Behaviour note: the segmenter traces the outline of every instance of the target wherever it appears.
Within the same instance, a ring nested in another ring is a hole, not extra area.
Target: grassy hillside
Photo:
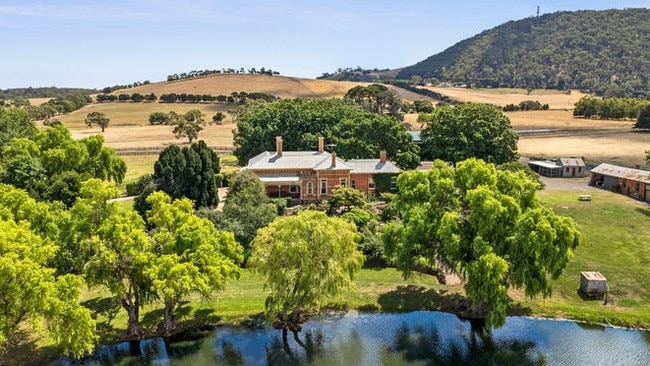
[[[628,9],[620,10],[561,12],[509,22],[483,32],[471,38],[463,40],[442,52],[434,55],[414,65],[403,68],[397,75],[397,79],[409,79],[414,75],[482,87],[521,87],[589,90],[598,94],[646,95],[650,85],[650,50],[647,46],[650,41],[650,9]]]

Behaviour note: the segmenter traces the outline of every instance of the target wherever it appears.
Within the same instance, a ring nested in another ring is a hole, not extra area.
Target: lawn
[[[584,243],[575,250],[574,256],[562,274],[553,284],[554,289],[553,296],[548,299],[525,300],[519,292],[512,291],[512,296],[526,306],[530,307],[535,315],[554,317],[565,317],[592,322],[610,323],[624,326],[650,328],[650,247],[647,242],[650,237],[650,206],[622,195],[606,191],[591,191],[592,201],[584,202],[578,201],[578,193],[565,191],[542,191],[539,196],[543,203],[552,208],[557,212],[574,218],[584,236]],[[603,301],[586,301],[581,299],[577,293],[581,271],[599,271],[607,278],[609,289],[608,303],[604,305]]]

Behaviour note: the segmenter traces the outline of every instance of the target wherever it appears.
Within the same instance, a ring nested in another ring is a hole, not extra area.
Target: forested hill
[[[397,79],[409,79],[417,74],[422,77],[467,84],[478,87],[523,87],[557,89],[581,89],[601,95],[606,94],[614,96],[645,96],[650,88],[650,9],[628,9],[620,10],[560,12],[508,22],[460,42],[442,52],[416,64],[402,69],[397,75]]]

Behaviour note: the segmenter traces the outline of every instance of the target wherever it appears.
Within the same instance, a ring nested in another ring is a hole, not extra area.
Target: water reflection
[[[400,314],[372,314],[329,317],[306,323],[300,333],[284,332],[271,329],[254,329],[230,327],[220,327],[207,337],[178,341],[165,340],[160,338],[100,347],[91,357],[78,361],[64,360],[63,365],[329,365],[556,365],[586,365],[601,364],[650,365],[650,336],[645,332],[599,327],[595,329],[567,322],[521,318],[509,318],[503,328],[488,332],[450,314],[435,312],[413,312]]]

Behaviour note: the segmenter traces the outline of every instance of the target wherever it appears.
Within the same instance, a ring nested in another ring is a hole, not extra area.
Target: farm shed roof
[[[546,168],[553,169],[561,169],[563,168],[555,163],[556,162],[550,161],[531,161],[527,164],[532,165],[534,165]]]
[[[605,163],[603,163],[592,169],[590,173],[627,179],[630,180],[650,184],[650,171],[643,170],[624,167],[614,165]]]
[[[576,158],[573,157],[569,158],[560,158],[558,162],[561,166],[566,167],[582,167],[586,166],[582,158]]]

